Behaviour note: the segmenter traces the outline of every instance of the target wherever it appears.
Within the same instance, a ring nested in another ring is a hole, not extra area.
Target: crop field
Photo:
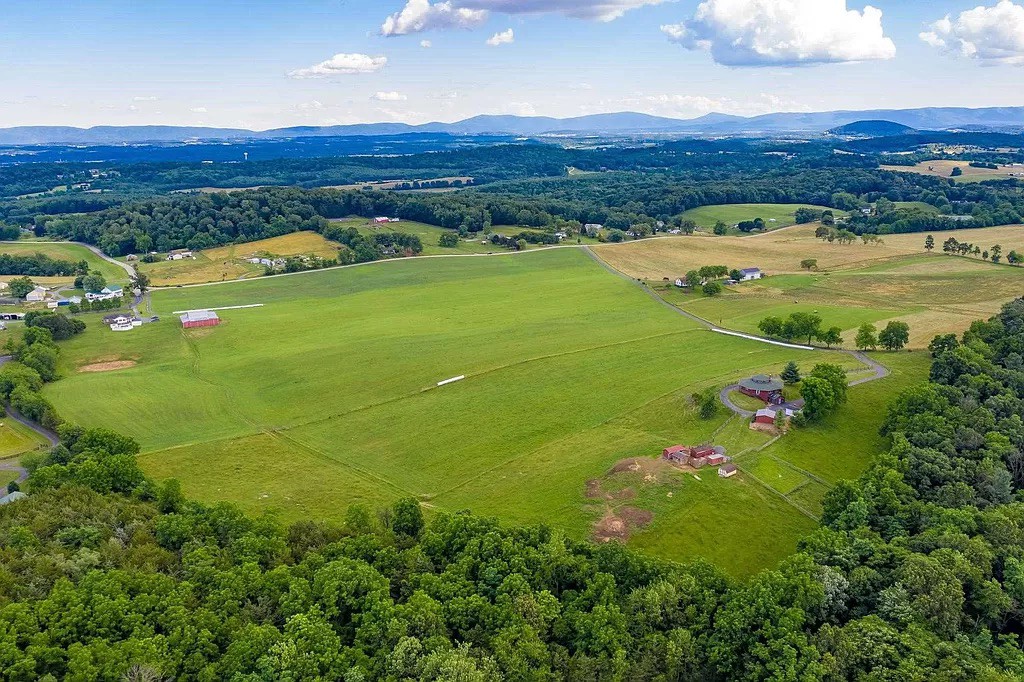
[[[265,270],[263,266],[247,263],[243,259],[254,256],[284,257],[298,255],[314,255],[326,258],[337,258],[338,246],[315,232],[303,231],[243,244],[233,244],[196,252],[196,260],[162,261],[151,263],[139,263],[137,267],[149,276],[153,286],[171,286],[242,279],[261,276]]]
[[[934,160],[922,162],[914,166],[884,165],[880,167],[884,170],[899,172],[907,172],[936,177],[947,178],[959,183],[968,182],[977,182],[988,180],[1007,179],[1011,177],[1024,177],[1024,165],[1001,166],[997,169],[991,169],[971,167],[968,161],[948,160]],[[954,178],[951,174],[956,166],[961,169],[962,175]]]
[[[694,221],[699,227],[709,230],[720,220],[730,227],[744,221],[763,218],[769,230],[796,225],[795,212],[802,207],[821,210],[832,210],[838,215],[843,215],[843,211],[836,211],[827,207],[804,204],[724,204],[700,207],[683,212],[682,217]]]
[[[708,422],[698,419],[689,397],[698,389],[721,386],[758,371],[778,372],[795,355],[807,367],[826,359],[857,367],[850,356],[791,350],[711,333],[650,299],[634,285],[609,274],[578,249],[553,249],[500,258],[398,260],[294,276],[153,292],[152,304],[165,319],[126,334],[110,334],[88,316],[89,330],[64,345],[63,379],[45,392],[68,420],[120,429],[143,443],[142,466],[155,477],[179,477],[187,493],[208,501],[231,499],[250,511],[271,510],[285,518],[340,518],[350,503],[376,505],[414,494],[431,509],[470,509],[510,521],[545,522],[577,536],[605,539],[604,526],[626,529],[621,537],[651,553],[677,559],[701,556],[723,561],[736,575],[746,575],[785,556],[815,523],[769,487],[743,476],[722,482],[711,469],[696,477],[671,468],[636,478],[630,460],[657,468],[657,454],[668,445],[714,439],[736,454],[763,444],[764,438],[724,412]],[[262,308],[221,311],[221,326],[185,333],[170,314],[173,310],[264,303]],[[80,371],[85,366],[118,361],[126,368],[106,372]],[[436,382],[460,375],[466,379],[440,388]],[[864,463],[860,452],[856,463],[841,465],[854,472]],[[737,529],[724,539],[723,524]]]
[[[69,243],[41,241],[20,241],[18,242],[0,242],[0,253],[5,253],[24,256],[40,253],[55,259],[77,262],[84,260],[89,264],[90,270],[100,273],[111,283],[127,283],[128,276],[125,270],[101,258],[85,247]],[[70,277],[40,277],[32,279],[38,283],[48,285],[64,284],[72,282],[74,278]],[[0,280],[5,282],[16,276],[12,275],[0,275]]]

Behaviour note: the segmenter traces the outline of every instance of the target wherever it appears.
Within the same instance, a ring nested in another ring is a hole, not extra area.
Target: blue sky
[[[211,125],[256,128],[383,121],[456,120],[484,112],[569,116],[626,109],[688,119],[712,111],[749,115],[778,111],[934,106],[1004,106],[1024,104],[1024,0],[989,0],[977,11],[978,0],[876,0],[880,19],[862,3],[833,0],[453,0],[296,0],[287,2],[210,0],[8,0],[0,27],[0,126],[135,124]]]

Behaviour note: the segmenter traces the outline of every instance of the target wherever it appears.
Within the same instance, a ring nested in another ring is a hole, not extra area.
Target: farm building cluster
[[[663,449],[662,458],[671,463],[696,469],[700,469],[709,466],[719,466],[719,475],[726,478],[731,477],[738,471],[731,463],[731,458],[726,456],[724,447],[705,444],[696,446],[676,445]]]
[[[397,223],[401,222],[401,219],[396,217],[390,217],[383,216],[379,217],[375,217],[372,222],[376,225],[386,224],[393,223]]]

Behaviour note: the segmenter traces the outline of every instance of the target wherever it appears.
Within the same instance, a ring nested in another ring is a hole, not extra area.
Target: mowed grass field
[[[25,240],[17,242],[0,242],[0,253],[24,256],[40,253],[55,259],[77,262],[84,260],[89,264],[90,270],[102,274],[109,283],[125,283],[129,279],[125,270],[101,258],[90,250],[80,245],[62,242],[36,241]],[[37,283],[47,285],[73,283],[74,277],[39,277],[31,279]],[[18,275],[0,274],[0,281],[6,282]]]
[[[338,245],[313,232],[304,231],[242,244],[233,244],[196,252],[196,258],[177,261],[162,260],[154,263],[138,263],[136,267],[150,277],[152,286],[172,286],[243,279],[261,276],[265,267],[245,262],[245,258],[256,256],[283,257],[298,255],[315,255],[324,258],[337,258]]]
[[[934,233],[938,248],[930,254],[923,249],[925,234],[889,235],[877,246],[829,244],[813,237],[813,228],[797,227],[756,237],[738,238],[683,237],[598,247],[593,250],[613,266],[634,277],[646,278],[665,299],[714,323],[745,332],[758,333],[757,324],[768,315],[786,316],[794,312],[818,312],[827,326],[840,326],[850,348],[857,328],[866,321],[880,326],[895,318],[911,324],[911,348],[924,348],[936,334],[963,331],[973,320],[992,315],[1007,301],[1024,294],[1024,271],[1017,267],[940,254],[941,243],[950,236],[988,248],[999,242],[1006,253],[1013,249],[1024,250],[1024,226],[1001,227]],[[723,296],[712,298],[664,284],[663,277],[673,278],[689,269],[716,262],[733,267],[760,267],[770,274],[765,279],[727,288]],[[799,270],[799,260],[816,257],[821,269],[813,272]]]
[[[838,216],[845,213],[824,207],[805,204],[754,204],[731,204],[704,206],[686,211],[681,215],[685,219],[693,220],[699,227],[709,230],[720,220],[730,227],[741,222],[761,218],[765,220],[768,230],[796,225],[795,212],[802,207],[821,210],[833,210]]]
[[[1014,176],[1021,177],[1024,173],[1024,165],[1001,166],[997,169],[992,169],[971,167],[969,161],[947,160],[935,160],[920,163],[914,166],[884,165],[880,169],[898,172],[907,172],[950,179],[959,183],[989,180],[1007,179]],[[953,169],[958,167],[962,170],[962,175],[952,178]]]
[[[341,518],[350,503],[381,505],[406,494],[416,496],[432,509],[468,509],[514,522],[543,522],[587,538],[605,505],[584,495],[588,481],[601,478],[626,457],[655,458],[666,445],[715,439],[737,454],[761,442],[761,437],[723,412],[714,420],[699,421],[688,398],[698,389],[725,385],[757,371],[777,372],[796,354],[807,367],[826,359],[855,365],[848,356],[791,350],[711,333],[655,302],[630,283],[611,275],[579,249],[552,249],[505,257],[401,260],[285,277],[153,292],[153,308],[165,318],[127,334],[112,334],[95,325],[63,346],[63,379],[45,392],[68,420],[126,431],[143,443],[142,466],[156,478],[179,477],[188,493],[206,501],[233,500],[250,511],[271,510],[286,518]],[[740,576],[774,563],[792,550],[814,523],[768,487],[751,480],[720,481],[711,469],[698,479],[688,476],[637,486],[635,504],[655,514],[648,529],[636,528],[631,542],[656,555],[682,560],[699,556],[716,559]],[[185,333],[169,313],[174,310],[262,303],[262,308],[223,311],[221,326]],[[78,372],[79,366],[115,359],[134,359],[136,366],[112,372]],[[440,388],[436,382],[459,375],[466,379]]]

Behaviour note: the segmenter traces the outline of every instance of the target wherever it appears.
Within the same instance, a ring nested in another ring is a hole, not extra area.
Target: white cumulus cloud
[[[387,102],[404,101],[408,100],[407,96],[401,93],[394,91],[379,91],[371,96],[372,100]]]
[[[979,6],[960,13],[954,21],[949,15],[931,24],[929,30],[920,34],[920,38],[929,45],[948,52],[979,60],[986,64],[1024,65],[1024,6],[1008,0],[1002,0],[992,7]]]
[[[408,0],[406,6],[400,11],[388,17],[381,27],[381,34],[385,36],[403,35],[437,29],[462,28],[472,28],[480,25],[486,21],[488,13],[484,10],[456,7],[451,0],[431,4],[430,0]]]
[[[420,42],[420,46],[425,49],[429,49],[433,46],[431,41],[429,40],[423,40]]]
[[[208,109],[205,107],[194,107],[189,110],[193,113],[199,114],[208,113]]]
[[[847,0],[703,0],[693,18],[678,24],[663,25],[661,29],[671,40],[689,49],[708,51],[716,62],[730,66],[755,66],[850,62],[894,58],[896,50],[895,45],[884,33],[881,10],[868,5],[861,11],[847,8]]]
[[[445,0],[433,3],[429,0],[407,0],[405,7],[385,20],[381,28],[381,33],[386,36],[402,35],[438,29],[473,28],[482,25],[493,11],[505,14],[545,14],[556,13],[575,18],[611,21],[620,17],[628,11],[645,6],[661,4],[672,0]]]
[[[487,45],[494,46],[499,46],[505,44],[510,44],[514,42],[514,32],[512,28],[510,28],[505,31],[496,33],[486,41]]]
[[[338,53],[329,59],[310,67],[291,71],[288,75],[293,78],[319,78],[337,75],[347,75],[373,73],[382,69],[387,63],[387,58],[383,56],[372,56],[361,54]]]

